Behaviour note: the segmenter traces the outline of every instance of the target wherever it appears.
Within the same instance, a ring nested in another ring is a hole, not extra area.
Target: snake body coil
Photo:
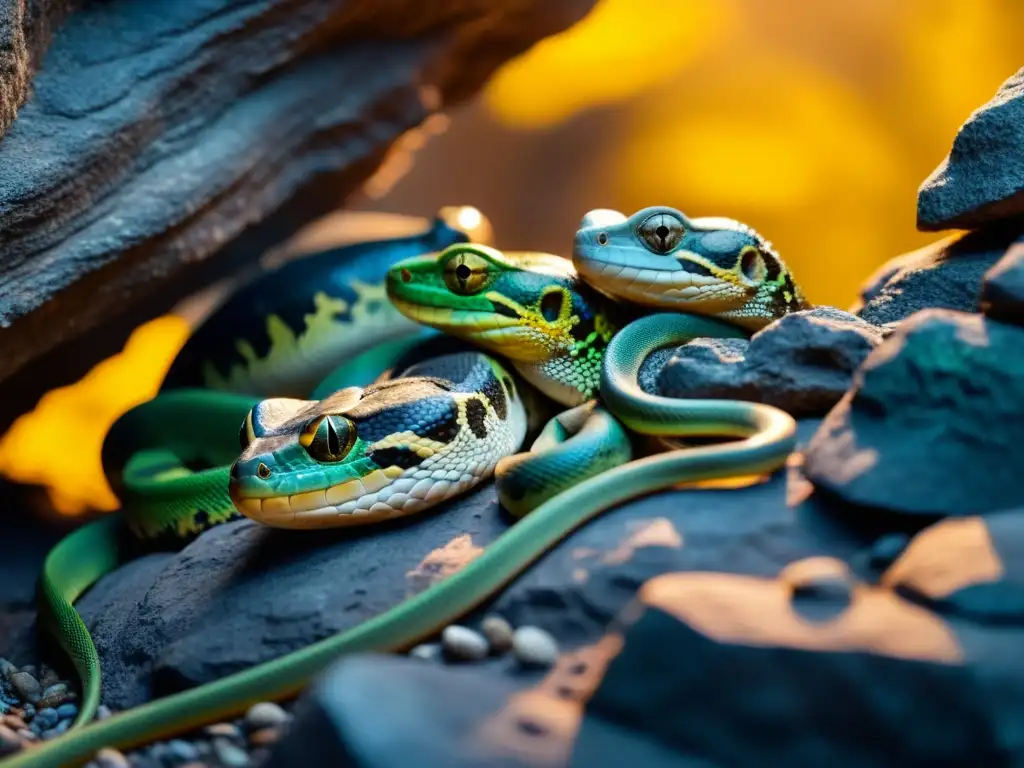
[[[230,494],[231,507],[266,524],[285,527],[356,524],[424,509],[495,472],[503,504],[520,519],[481,555],[440,583],[365,623],[301,650],[201,687],[158,700],[73,731],[10,761],[12,768],[80,764],[102,746],[130,747],[241,712],[254,701],[290,697],[340,654],[361,651],[401,651],[427,638],[485,602],[576,528],[621,502],[686,481],[773,472],[784,464],[795,443],[795,421],[780,409],[746,401],[674,401],[643,392],[637,383],[640,366],[651,351],[705,336],[735,336],[805,304],[801,298],[773,300],[773,289],[798,296],[786,270],[771,267],[766,246],[747,232],[737,240],[734,227],[716,240],[673,209],[657,208],[630,218],[600,210],[585,217],[573,254],[579,270],[594,275],[589,288],[563,259],[502,253],[482,246],[455,243],[440,253],[402,260],[388,271],[387,292],[397,310],[418,322],[470,341],[503,358],[528,381],[569,409],[550,422],[527,454],[517,454],[527,419],[511,372],[502,361],[477,353],[432,360],[380,385],[343,390],[319,401],[238,399],[225,408],[224,422],[233,421],[243,447],[230,469],[216,468],[218,494]],[[70,654],[79,659],[88,708],[98,697],[98,666],[82,671],[96,657],[87,631],[70,603],[98,576],[114,567],[121,556],[113,542],[114,520],[105,520],[72,535],[50,553],[42,580],[42,603]],[[620,256],[644,264],[626,282],[646,284],[653,298],[659,285],[680,282],[661,278],[652,255],[697,260],[721,284],[716,291],[688,292],[690,315],[659,314],[624,323],[630,311],[602,297],[638,293],[615,281],[616,269],[593,266],[613,238]],[[660,436],[732,436],[733,442],[664,452],[631,461],[629,440],[619,421],[635,432]],[[180,463],[160,472],[159,451],[175,445],[170,435],[161,435],[140,468],[138,452],[127,457],[122,474],[130,483],[136,470],[151,478],[150,496],[183,472]],[[136,519],[137,530],[168,528],[152,511]],[[143,412],[126,418],[126,426],[148,433]],[[199,506],[196,493],[184,505]]]

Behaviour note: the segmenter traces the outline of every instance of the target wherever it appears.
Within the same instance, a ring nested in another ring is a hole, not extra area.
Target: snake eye
[[[490,264],[487,260],[477,254],[470,251],[458,251],[450,256],[444,263],[443,274],[445,283],[450,290],[457,295],[468,296],[477,294],[484,290],[490,283],[492,279]]]
[[[242,451],[245,451],[249,445],[255,438],[252,421],[253,417],[252,410],[247,415],[240,428],[239,435],[239,442]]]
[[[354,426],[349,420],[337,415],[329,415],[312,420],[301,433],[299,441],[313,460],[323,463],[330,463],[342,460],[350,451],[356,441],[356,431]]]
[[[670,252],[679,244],[685,232],[682,222],[670,214],[664,213],[655,213],[643,220],[638,227],[637,234],[647,247],[656,253],[662,254]]]

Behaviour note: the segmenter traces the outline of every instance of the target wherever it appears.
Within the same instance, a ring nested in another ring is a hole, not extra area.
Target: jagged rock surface
[[[932,515],[964,515],[1014,507],[1024,499],[1024,453],[1017,449],[1024,439],[1024,355],[1024,329],[992,320],[984,315],[925,309],[907,320],[870,355],[855,377],[853,389],[828,415],[806,451],[804,470],[813,483],[854,504],[911,514]]]
[[[698,339],[669,353],[659,373],[652,373],[658,364],[658,357],[645,365],[642,384],[655,393],[676,398],[732,398],[772,404],[798,417],[824,415],[843,395],[849,387],[855,370],[882,338],[882,329],[838,309],[821,307],[788,315],[753,335],[749,342],[741,339]]]
[[[504,0],[447,0],[438,3],[275,0],[194,3],[113,1],[87,4],[69,16],[53,39],[44,66],[32,83],[33,97],[24,105],[0,145],[0,344],[0,380],[41,354],[131,310],[156,313],[196,284],[200,263],[216,254],[220,271],[289,234],[299,225],[336,207],[378,169],[405,133],[473,94],[501,62],[585,15],[592,0]]]
[[[923,309],[936,308],[970,312],[979,312],[982,287],[985,275],[1003,256],[1021,234],[1021,226],[1008,225],[944,239],[913,252],[896,257],[878,269],[861,290],[861,302],[852,311],[864,320],[877,325],[897,323]]]
[[[994,222],[1024,215],[1024,68],[1002,84],[993,99],[975,111],[963,124],[956,136],[950,153],[922,185],[919,191],[917,215],[918,228],[927,231],[974,228]]]

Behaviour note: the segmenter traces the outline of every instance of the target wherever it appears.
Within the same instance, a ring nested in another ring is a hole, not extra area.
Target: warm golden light
[[[0,440],[0,471],[11,480],[45,486],[55,510],[65,514],[80,514],[91,509],[110,510],[119,506],[102,472],[100,452],[104,436],[115,420],[130,408],[154,396],[170,364],[190,333],[188,322],[176,316],[164,316],[135,329],[121,353],[99,363],[77,383],[51,391],[41,399],[35,410],[19,418]]]

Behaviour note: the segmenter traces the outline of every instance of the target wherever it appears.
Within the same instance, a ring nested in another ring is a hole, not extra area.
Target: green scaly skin
[[[698,336],[736,334],[734,326],[705,318],[658,314],[633,322],[608,341],[604,332],[585,335],[574,356],[563,344],[550,344],[548,359],[535,352],[543,343],[523,343],[524,338],[536,336],[536,318],[523,312],[516,327],[529,326],[529,332],[483,333],[480,327],[507,328],[508,303],[489,321],[477,313],[466,336],[506,355],[534,377],[566,370],[564,364],[583,352],[588,363],[562,379],[544,383],[567,404],[575,404],[596,393],[610,410],[635,431],[665,436],[730,435],[742,438],[737,442],[663,453],[610,468],[567,489],[529,488],[518,514],[525,514],[531,502],[539,504],[468,566],[403,604],[353,629],[276,660],[198,688],[156,701],[69,733],[7,762],[12,767],[80,765],[103,746],[131,747],[243,712],[254,701],[290,698],[299,692],[313,676],[342,654],[360,651],[401,651],[429,637],[483,603],[579,526],[616,504],[681,482],[771,472],[782,466],[795,444],[795,421],[781,410],[759,404],[728,401],[679,401],[647,395],[636,384],[640,365],[652,349],[681,344]],[[62,541],[48,559],[42,582],[44,598],[53,605],[66,605],[70,612],[54,617],[68,647],[90,638],[70,604],[94,574],[117,562],[117,552],[104,547],[112,539],[100,526],[113,526],[113,520],[105,520]],[[603,466],[628,458],[616,420],[588,402],[549,426],[534,445],[539,459],[561,454],[561,468],[553,473],[562,479],[585,458],[606,450],[611,458],[596,462]],[[533,306],[543,316],[565,320],[565,294],[556,314],[553,299]],[[258,436],[251,417],[242,434],[264,438],[289,422],[266,422],[269,430]],[[520,482],[552,486],[551,474],[537,473]],[[450,306],[442,306],[447,331],[457,333]],[[506,458],[509,476],[530,463]],[[301,441],[293,422],[290,433],[277,435],[285,442]],[[592,360],[596,357],[599,382],[595,391]],[[400,283],[406,282],[400,266],[391,271]],[[514,302],[527,309],[526,294]],[[560,288],[566,286],[556,275],[549,275]],[[577,440],[579,461],[571,452]]]

